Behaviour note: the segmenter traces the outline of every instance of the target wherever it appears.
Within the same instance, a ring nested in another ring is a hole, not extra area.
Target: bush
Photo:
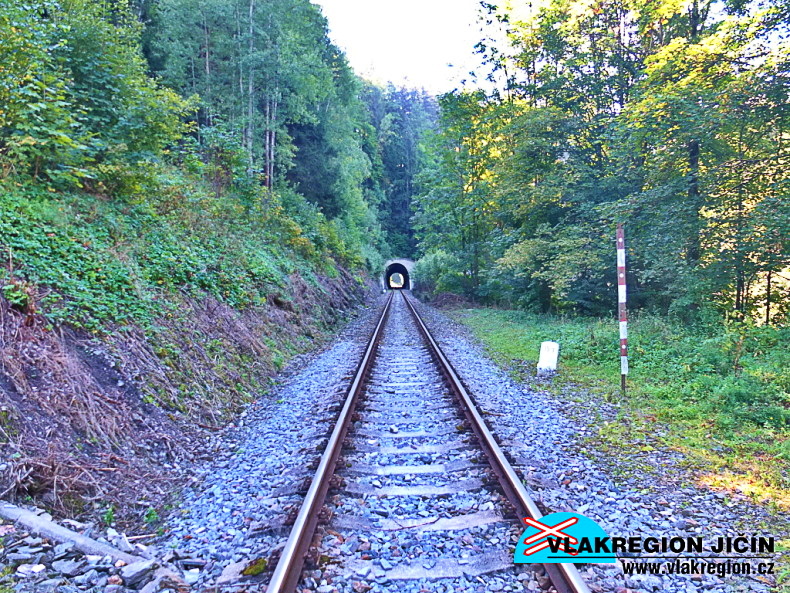
[[[458,258],[443,251],[436,251],[422,257],[415,265],[413,273],[417,281],[417,287],[420,293],[431,296],[444,292],[463,294],[466,279],[462,271],[462,265]]]
[[[87,0],[67,0],[61,4],[45,0],[37,0],[23,6],[5,2],[0,19],[0,61],[3,65],[0,81],[0,126],[0,177],[16,176],[44,180],[58,188],[74,187],[79,183],[91,183],[96,190],[108,193],[133,193],[147,175],[143,163],[161,159],[167,147],[178,141],[187,129],[182,117],[191,110],[191,105],[171,91],[163,88],[147,74],[147,67],[139,49],[140,26],[126,2],[98,3]]]
[[[31,297],[19,287],[37,285],[43,311],[53,323],[63,321],[95,331],[104,331],[110,324],[147,323],[159,315],[166,292],[207,293],[235,308],[242,309],[262,304],[271,292],[280,292],[297,270],[306,278],[314,277],[313,272],[334,271],[335,258],[359,263],[361,246],[349,247],[342,226],[326,222],[320,213],[304,222],[317,226],[306,231],[314,235],[324,232],[332,239],[317,248],[300,225],[288,215],[275,193],[248,206],[229,196],[218,197],[201,180],[174,169],[158,167],[147,182],[156,189],[144,201],[115,201],[82,193],[61,194],[40,188],[23,189],[12,184],[0,185],[0,250],[11,267],[0,268],[0,285],[17,306],[27,306]]]

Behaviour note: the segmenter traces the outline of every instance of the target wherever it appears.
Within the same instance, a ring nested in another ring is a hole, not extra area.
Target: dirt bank
[[[284,291],[270,295],[265,304],[239,312],[207,295],[180,295],[169,303],[166,314],[147,327],[122,326],[99,337],[64,326],[54,328],[45,316],[17,310],[0,297],[0,498],[38,503],[58,513],[77,517],[90,515],[129,524],[155,520],[155,511],[172,492],[189,478],[193,461],[210,456],[215,429],[230,422],[245,405],[266,393],[278,371],[295,356],[318,347],[371,293],[371,286],[342,271],[337,278],[307,282],[294,273]]]

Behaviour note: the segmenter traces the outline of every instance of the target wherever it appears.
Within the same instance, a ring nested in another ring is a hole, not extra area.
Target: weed
[[[15,419],[8,407],[2,406],[0,409],[0,428],[9,436],[15,436],[19,433],[15,423]]]
[[[149,507],[146,512],[144,516],[144,520],[147,525],[152,525],[159,521],[159,516],[155,508]]]
[[[115,523],[115,507],[111,503],[108,507],[106,507],[102,515],[102,520],[105,525],[109,526]]]
[[[248,576],[256,576],[264,572],[268,566],[268,562],[266,558],[259,558],[248,564],[242,572],[243,575]]]
[[[13,307],[26,312],[32,305],[31,299],[32,289],[32,285],[26,282],[16,280],[12,278],[8,284],[2,286],[2,290],[5,297]]]

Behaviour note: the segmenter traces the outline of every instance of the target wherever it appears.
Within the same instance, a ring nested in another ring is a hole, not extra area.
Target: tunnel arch
[[[386,266],[384,277],[384,284],[386,289],[400,289],[411,290],[412,284],[410,273],[407,267],[402,262],[395,261]],[[402,279],[402,284],[398,286],[398,274]]]

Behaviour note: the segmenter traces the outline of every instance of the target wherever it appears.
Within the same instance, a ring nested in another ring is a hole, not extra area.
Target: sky
[[[362,77],[377,83],[391,82],[415,88],[424,88],[435,95],[457,88],[461,80],[468,77],[468,72],[479,65],[479,57],[474,54],[474,45],[482,38],[477,21],[478,0],[311,0],[320,7],[328,20],[331,38],[346,54],[352,67]]]

